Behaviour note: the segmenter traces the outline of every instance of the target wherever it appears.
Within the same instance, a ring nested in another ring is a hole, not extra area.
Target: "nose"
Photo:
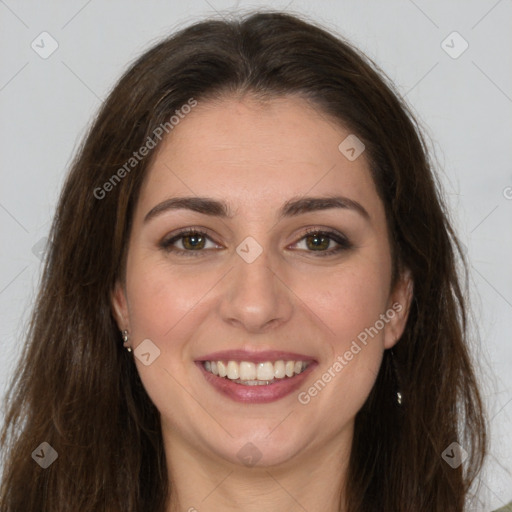
[[[221,301],[220,311],[223,321],[252,333],[264,332],[277,327],[287,322],[291,317],[293,310],[293,292],[287,287],[285,277],[276,265],[272,265],[269,252],[264,249],[261,255],[249,264],[236,254],[232,255],[235,261],[235,267],[229,274]]]

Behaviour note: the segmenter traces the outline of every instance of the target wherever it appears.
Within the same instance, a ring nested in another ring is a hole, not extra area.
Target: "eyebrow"
[[[331,196],[327,197],[309,197],[293,198],[286,202],[281,208],[278,213],[278,220],[296,216],[306,213],[336,208],[355,211],[367,220],[370,220],[370,216],[367,211],[361,204],[354,200],[340,196]],[[229,219],[233,218],[233,214],[230,209],[228,204],[224,201],[201,197],[174,197],[166,200],[158,204],[147,213],[144,218],[144,224],[162,214],[171,210],[186,209],[206,215]]]

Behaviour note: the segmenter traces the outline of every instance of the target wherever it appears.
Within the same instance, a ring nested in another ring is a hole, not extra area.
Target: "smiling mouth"
[[[224,378],[238,384],[249,386],[266,386],[283,380],[290,379],[306,370],[312,361],[283,360],[260,362],[255,363],[248,361],[238,361],[230,360],[228,361],[203,361],[202,366],[208,372],[216,376]]]

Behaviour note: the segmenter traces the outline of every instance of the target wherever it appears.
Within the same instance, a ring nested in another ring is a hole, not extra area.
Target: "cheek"
[[[215,281],[212,276],[194,274],[176,269],[172,270],[166,264],[137,260],[135,257],[133,263],[128,270],[127,291],[130,301],[130,317],[133,331],[142,336],[162,341],[170,335],[187,315],[191,314],[198,303]]]
[[[324,326],[325,338],[329,346],[329,353],[320,366],[317,381],[309,389],[304,389],[299,401],[303,404],[313,401],[338,412],[344,421],[353,416],[362,406],[373,386],[381,364],[383,352],[383,338],[386,323],[381,320],[381,315],[385,315],[388,300],[389,276],[387,261],[374,259],[360,259],[330,272],[316,275],[314,287],[304,282],[298,286],[303,288],[296,293],[304,298],[304,302],[321,321]]]
[[[314,276],[307,279],[298,278],[295,284],[295,290],[304,303],[323,323],[332,340],[337,353],[343,350],[346,345],[366,329],[374,325],[387,306],[389,291],[389,277],[386,262],[380,262],[368,260],[362,260],[325,272],[317,272]]]
[[[148,367],[134,356],[134,361],[145,389],[153,402],[161,413],[175,425],[180,425],[184,419],[180,416],[184,410],[194,409],[195,402],[190,400],[190,395],[183,392],[183,383],[188,380],[190,343],[198,329],[198,312],[202,304],[201,299],[215,283],[213,276],[204,275],[200,276],[174,269],[159,262],[133,258],[127,269],[127,292],[129,299],[131,329],[135,347],[144,339],[149,339],[158,347],[159,355]],[[199,410],[192,414],[200,414]]]

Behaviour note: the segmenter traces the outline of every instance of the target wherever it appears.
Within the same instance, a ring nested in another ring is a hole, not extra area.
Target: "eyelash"
[[[203,249],[197,250],[185,250],[172,247],[174,243],[187,236],[194,235],[200,235],[214,242],[208,234],[200,229],[191,227],[193,228],[184,228],[170,238],[162,240],[159,244],[161,248],[167,252],[172,252],[178,255],[197,257],[203,256],[207,250]],[[325,251],[308,251],[306,252],[316,253],[315,256],[322,257],[330,256],[349,249],[353,247],[352,243],[343,235],[337,232],[329,230],[313,228],[309,228],[301,238],[294,245],[313,234],[327,237],[338,244],[336,248]]]

